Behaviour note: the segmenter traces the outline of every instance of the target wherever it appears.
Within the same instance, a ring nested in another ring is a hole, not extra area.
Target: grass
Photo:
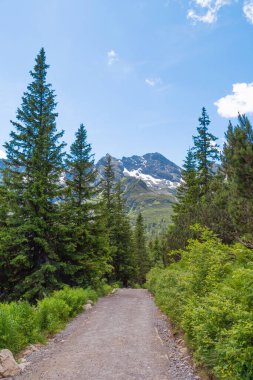
[[[63,329],[68,321],[83,310],[83,305],[89,300],[96,302],[99,296],[103,296],[109,293],[113,288],[106,284],[96,291],[89,288],[86,289],[66,287],[60,291],[56,291],[50,296],[38,302],[36,306],[30,305],[27,301],[22,301],[7,303],[0,303],[0,349],[9,349],[15,354],[31,343],[41,342],[45,342],[48,336],[58,332]]]

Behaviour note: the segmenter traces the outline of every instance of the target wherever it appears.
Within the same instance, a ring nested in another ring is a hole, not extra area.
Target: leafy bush
[[[203,229],[200,241],[191,240],[186,250],[181,252],[182,259],[172,264],[166,269],[154,268],[148,273],[147,286],[154,294],[157,302],[161,309],[166,312],[177,325],[184,329],[188,342],[193,349],[196,362],[203,364],[220,379],[233,380],[248,380],[253,378],[253,283],[253,251],[239,244],[232,246],[223,245],[210,231]]]
[[[37,312],[37,321],[40,331],[44,332],[51,334],[56,332],[63,328],[66,322],[70,316],[71,309],[66,302],[53,296],[44,299],[38,303]]]
[[[9,304],[0,304],[0,349],[4,348],[8,348],[14,352],[18,351],[28,344],[29,342],[33,342],[36,340],[40,340],[41,338],[36,325],[34,322],[35,320],[35,309],[26,302],[13,302]]]
[[[54,292],[52,298],[59,300],[64,301],[70,309],[69,312],[69,316],[72,317],[79,313],[81,311],[82,311],[83,306],[87,301],[89,299],[88,294],[88,290],[86,290],[79,288],[75,288],[75,289],[68,287],[64,287],[64,289],[59,291]]]
[[[98,297],[98,293],[89,288],[86,289],[65,287],[64,289],[55,292],[50,296],[38,302],[37,306],[31,306],[27,301],[20,302],[4,303],[0,304],[0,349],[7,348],[16,353],[30,343],[41,341],[49,334],[57,332],[64,327],[67,321],[78,313],[83,309],[83,305],[89,300],[96,301]],[[110,291],[107,287],[105,290]]]

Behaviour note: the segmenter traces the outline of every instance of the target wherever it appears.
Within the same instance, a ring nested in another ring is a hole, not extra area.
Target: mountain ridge
[[[112,164],[115,174],[115,181],[122,180],[128,214],[133,224],[139,212],[142,212],[147,230],[152,233],[156,233],[158,230],[165,229],[171,221],[172,207],[176,200],[176,191],[181,182],[181,173],[182,169],[177,165],[158,152],[153,153],[147,153],[142,156],[135,155],[128,157],[124,156],[120,159],[111,156]],[[100,179],[103,179],[103,170],[108,154],[98,161],[96,166]]]
[[[181,168],[161,154],[157,152],[153,153],[148,153],[141,156],[134,155],[130,157],[126,157],[124,156],[120,159],[111,156],[113,166],[115,174],[115,179],[118,180],[127,177],[132,177],[141,180],[146,183],[148,187],[158,192],[170,192],[177,188],[181,181]],[[103,168],[106,161],[106,157],[110,154],[107,154],[98,161],[96,165],[99,174],[103,179]]]

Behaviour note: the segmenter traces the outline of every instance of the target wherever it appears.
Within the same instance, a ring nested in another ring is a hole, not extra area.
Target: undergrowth
[[[99,289],[95,290],[89,288],[85,289],[65,287],[61,291],[56,291],[50,296],[38,301],[37,305],[30,305],[27,301],[22,301],[7,303],[0,303],[0,349],[6,348],[10,350],[15,354],[31,343],[41,342],[45,342],[47,336],[58,332],[63,329],[68,321],[83,310],[83,305],[89,300],[96,302],[99,297],[110,293],[112,287],[104,283]]]
[[[186,250],[180,252],[182,258],[179,262],[175,262],[165,269],[155,268],[148,273],[147,287],[155,296],[158,305],[174,322],[184,330],[186,338],[194,353],[195,360],[204,366],[219,379],[228,380],[253,380],[253,251],[239,244],[229,246],[222,244],[210,231],[203,229],[201,241],[191,240]]]

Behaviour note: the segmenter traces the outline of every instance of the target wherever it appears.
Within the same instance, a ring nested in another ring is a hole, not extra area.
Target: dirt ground
[[[114,294],[101,299],[97,303],[90,311],[82,313],[70,323],[65,330],[55,336],[48,345],[26,356],[25,360],[30,363],[22,373],[13,379],[18,380],[75,380],[79,379],[84,380],[194,380],[199,378],[194,371],[187,350],[174,338],[167,320],[155,305],[153,299],[147,290],[139,289],[120,289]]]

